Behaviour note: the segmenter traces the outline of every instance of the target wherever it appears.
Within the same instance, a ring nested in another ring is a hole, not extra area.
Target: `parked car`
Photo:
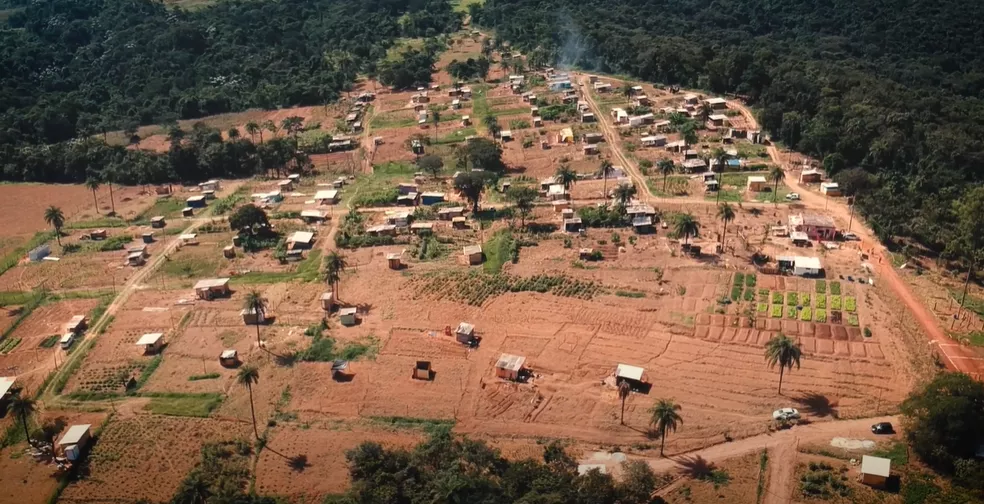
[[[773,413],[773,420],[787,420],[796,419],[800,418],[800,414],[797,409],[788,407],[775,410]]]
[[[789,193],[785,196],[785,200],[792,201],[796,201],[800,200],[800,196],[798,193],[793,192]]]
[[[894,433],[894,428],[890,422],[883,422],[872,425],[871,429],[872,433],[877,434],[890,434]]]
[[[854,233],[850,232],[846,232],[841,234],[841,236],[843,240],[848,241],[858,241],[860,240],[858,236]]]

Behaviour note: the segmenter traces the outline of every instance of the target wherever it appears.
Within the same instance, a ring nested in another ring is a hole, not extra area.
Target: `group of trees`
[[[978,120],[984,113],[984,55],[969,48],[980,46],[980,31],[970,20],[984,13],[984,5],[920,0],[902,5],[873,2],[833,2],[745,0],[725,5],[694,0],[639,2],[591,0],[490,0],[471,9],[475,23],[494,28],[497,37],[524,51],[548,51],[551,61],[610,73],[629,74],[648,81],[741,95],[758,108],[762,126],[783,144],[822,159],[830,176],[856,166],[874,177],[856,204],[882,238],[909,236],[941,253],[960,235],[953,203],[984,180],[984,124]],[[659,11],[663,21],[654,27],[640,12]]]
[[[483,55],[477,58],[469,58],[463,62],[456,59],[452,60],[446,67],[447,72],[454,78],[460,81],[464,81],[477,78],[484,80],[487,76],[491,66],[491,61]]]

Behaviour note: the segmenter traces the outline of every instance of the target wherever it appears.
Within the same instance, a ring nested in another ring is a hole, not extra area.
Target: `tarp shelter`
[[[558,138],[558,143],[574,143],[574,134],[572,128],[565,128],[560,131]]]
[[[621,383],[621,381],[628,381],[632,387],[641,386],[644,382],[643,378],[644,376],[644,368],[624,364],[618,364],[615,372],[616,384]]]
[[[519,379],[519,375],[524,365],[526,357],[505,353],[501,354],[495,365],[495,372],[497,377],[514,381]]]
[[[29,260],[32,262],[37,262],[42,261],[46,257],[50,255],[50,246],[46,244],[43,244],[31,250],[28,254]]]
[[[179,240],[185,245],[198,245],[197,237],[197,233],[186,233],[188,234],[183,234],[179,236]]]
[[[799,246],[808,245],[810,241],[808,235],[804,232],[800,232],[797,231],[789,233],[789,237],[794,245]]]
[[[333,204],[337,203],[338,199],[338,191],[334,189],[328,190],[320,190],[316,192],[314,199],[317,204],[322,205],[329,204]]]
[[[59,341],[60,346],[64,350],[68,350],[71,346],[74,341],[75,334],[68,332],[61,337]]]
[[[461,322],[457,328],[455,332],[456,336],[456,340],[461,343],[467,343],[474,339],[474,327],[472,324],[465,322]]]
[[[216,278],[214,279],[204,279],[197,282],[194,287],[196,294],[199,299],[210,300],[218,296],[228,295],[230,293],[229,284],[230,278]]]
[[[891,474],[891,460],[886,458],[878,457],[863,454],[860,473],[862,483],[870,486],[879,487],[883,487],[886,483]]]
[[[340,321],[343,325],[348,326],[354,326],[357,322],[357,308],[353,307],[349,307],[339,310]]]
[[[221,366],[227,367],[231,367],[235,366],[238,362],[238,354],[237,350],[233,349],[228,349],[223,351],[220,355],[219,360]]]
[[[302,210],[300,214],[301,218],[305,221],[310,223],[323,221],[327,219],[327,215],[323,212],[318,210]]]
[[[57,443],[58,448],[64,453],[65,458],[71,461],[78,460],[91,438],[91,424],[72,425]]]
[[[152,228],[161,228],[165,227],[166,223],[164,216],[156,216],[152,217],[150,222]]]
[[[142,335],[140,339],[136,343],[136,345],[142,347],[145,353],[156,353],[163,345],[163,333],[148,333]]]
[[[132,252],[127,255],[127,261],[128,265],[133,266],[140,266],[145,264],[145,256],[140,252]]]
[[[768,187],[768,184],[765,176],[749,176],[747,179],[747,190],[757,192],[763,191],[764,189]]]
[[[339,359],[333,361],[331,368],[332,377],[335,378],[339,375],[344,375],[348,369],[349,365],[349,361]]]
[[[425,192],[421,194],[421,205],[432,205],[437,203],[441,203],[445,201],[445,194],[438,192]]]

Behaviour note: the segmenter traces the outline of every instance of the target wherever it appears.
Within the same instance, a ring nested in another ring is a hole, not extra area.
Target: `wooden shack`
[[[217,278],[213,279],[206,279],[198,281],[195,285],[194,289],[198,298],[204,300],[211,300],[217,297],[224,296],[228,296],[231,292],[229,286],[230,278]]]
[[[164,333],[146,333],[141,336],[136,343],[137,346],[142,348],[143,353],[146,355],[156,354],[163,348],[164,340]]]
[[[412,377],[419,380],[431,380],[432,376],[431,361],[416,361]]]
[[[500,378],[514,381],[518,381],[524,366],[526,357],[503,353],[500,356],[495,365],[495,370],[496,376]]]

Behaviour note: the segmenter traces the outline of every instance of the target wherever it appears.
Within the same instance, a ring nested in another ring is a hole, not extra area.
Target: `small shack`
[[[883,488],[886,484],[888,479],[891,475],[891,459],[867,455],[863,455],[861,464],[860,479],[863,484],[879,488]]]
[[[440,220],[451,220],[456,217],[463,217],[464,207],[446,207],[438,210],[437,215]]]
[[[194,213],[194,209],[189,206],[182,209],[182,216],[185,217],[193,217]]]
[[[460,322],[455,332],[456,340],[461,343],[466,344],[470,343],[471,341],[475,339],[475,330],[473,325],[469,323],[465,322]]]
[[[842,193],[838,183],[834,182],[824,182],[820,184],[820,191],[821,193],[831,197],[838,197],[842,195]]]
[[[628,382],[631,388],[635,389],[644,387],[644,368],[618,363],[615,373],[616,385],[618,385],[624,381]]]
[[[239,363],[237,350],[233,349],[227,349],[222,351],[219,357],[219,362],[221,366],[226,367],[235,367]]]
[[[86,328],[86,319],[85,315],[74,315],[66,325],[66,331],[75,334],[81,334]]]
[[[640,141],[643,146],[650,147],[662,147],[666,145],[667,141],[667,137],[663,135],[653,135],[651,136],[646,136],[641,138]]]
[[[354,326],[358,321],[357,312],[357,308],[353,307],[347,307],[339,310],[340,323],[346,326]]]
[[[632,225],[635,231],[640,234],[647,234],[653,231],[653,224],[652,217],[645,215],[639,215],[632,218]]]
[[[263,324],[266,320],[266,315],[263,311],[259,311],[254,308],[245,308],[240,311],[244,324],[249,325],[256,325]]]
[[[147,333],[142,335],[136,343],[137,346],[142,347],[143,352],[145,355],[152,354],[157,354],[163,346],[164,341],[163,337],[164,333]]]
[[[463,255],[469,265],[474,265],[481,264],[483,255],[481,245],[472,245],[463,247]]]
[[[187,208],[204,208],[207,204],[205,195],[198,195],[187,198],[186,202]]]
[[[402,268],[401,258],[401,254],[395,253],[387,254],[388,267],[394,270],[398,270]]]
[[[277,182],[278,189],[282,192],[288,192],[293,191],[294,185],[293,181],[289,179],[285,180]]]
[[[104,229],[96,229],[89,232],[88,235],[91,240],[103,240],[107,239],[108,235],[107,231]]]
[[[445,194],[438,192],[425,192],[421,194],[421,199],[420,201],[422,205],[431,205],[444,202],[445,200]]]
[[[179,236],[179,241],[180,239],[182,245],[198,245],[197,237],[197,233],[186,233],[188,234],[183,234]]]
[[[220,183],[218,180],[213,179],[199,184],[200,191],[217,191],[221,190]]]
[[[503,353],[500,356],[495,365],[495,372],[497,377],[504,379],[515,381],[519,380],[526,358],[521,356]]]
[[[337,359],[332,362],[331,371],[331,375],[333,380],[340,380],[348,375],[349,362],[345,360]]]
[[[217,278],[213,279],[206,279],[198,281],[194,287],[197,298],[205,300],[211,300],[220,296],[226,296],[230,294],[229,284],[230,278]]]
[[[32,262],[40,262],[46,257],[50,255],[50,246],[47,244],[43,244],[31,250],[28,254],[29,260]]]
[[[583,223],[581,217],[573,217],[568,219],[564,219],[563,223],[565,232],[574,233],[578,233],[581,231]]]
[[[410,225],[410,230],[412,234],[421,235],[425,235],[432,234],[433,232],[434,223],[430,222],[416,222]]]
[[[322,310],[329,312],[333,309],[334,305],[333,292],[324,292],[320,297],[320,302]]]
[[[127,256],[127,264],[130,266],[141,266],[145,264],[146,260],[142,252],[129,252]]]
[[[0,377],[0,402],[6,400],[16,381],[15,377]]]
[[[812,169],[803,170],[800,176],[800,183],[817,183],[821,182],[822,178],[822,172],[819,170],[810,168]]]
[[[223,257],[227,258],[228,259],[234,259],[236,256],[235,246],[231,245],[226,245],[228,246],[223,247]]]
[[[419,380],[426,380],[428,381],[432,379],[431,361],[416,361],[412,377]]]
[[[72,425],[57,443],[57,448],[64,456],[68,460],[73,462],[79,460],[87,447],[91,439],[91,424]]]
[[[59,343],[63,350],[67,350],[71,347],[73,343],[75,338],[75,333],[67,332],[60,338]]]
[[[339,191],[334,189],[328,190],[320,190],[316,192],[314,199],[316,204],[321,205],[335,205],[338,201],[338,195]]]
[[[554,184],[550,185],[547,191],[547,195],[548,199],[553,200],[564,200],[568,199],[568,194],[566,188],[561,184]]]
[[[318,210],[302,210],[300,214],[302,220],[309,224],[323,223],[327,219],[327,215],[325,212]]]
[[[760,192],[768,188],[768,184],[765,176],[749,176],[747,179],[747,191]]]
[[[789,256],[778,256],[777,261],[779,270],[784,272],[791,273],[794,275],[807,277],[820,276],[823,270],[820,259],[815,257]]]
[[[146,233],[142,233],[141,237],[143,242],[144,243],[149,244],[154,242],[154,235],[151,231]]]

